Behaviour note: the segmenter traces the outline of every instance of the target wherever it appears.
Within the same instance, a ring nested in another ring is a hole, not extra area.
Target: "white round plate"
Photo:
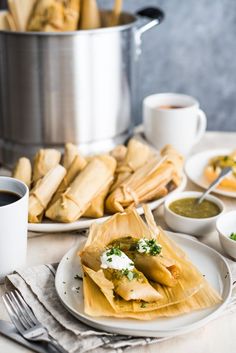
[[[48,220],[44,221],[41,223],[28,223],[28,230],[34,232],[48,232],[46,233],[59,232],[74,231],[76,230],[89,228],[93,222],[101,223],[105,221],[112,216],[105,216],[100,218],[95,219],[85,218],[81,217],[78,221],[70,223],[55,223]],[[187,181],[186,177],[183,173],[182,181],[178,188],[177,188],[164,197],[153,201],[148,203],[151,210],[155,209],[163,203],[168,196],[176,192],[184,191]],[[137,209],[139,214],[143,214],[143,209],[140,205]]]
[[[189,179],[197,185],[205,189],[209,187],[210,183],[206,178],[204,175],[204,170],[208,163],[210,159],[216,156],[221,155],[227,155],[229,154],[233,151],[229,149],[216,149],[212,150],[207,150],[203,152],[198,153],[190,157],[187,161],[185,165],[185,171]],[[213,192],[224,196],[236,198],[236,191],[228,189],[224,189],[223,188],[219,189],[215,189]]]
[[[201,243],[186,235],[169,232],[166,233],[188,254],[190,259],[204,275],[209,282],[221,295],[223,299],[220,304],[211,308],[202,310],[172,318],[160,318],[149,321],[143,321],[131,319],[108,318],[104,317],[95,318],[87,315],[84,313],[82,281],[74,278],[78,273],[81,277],[81,270],[79,256],[77,255],[78,247],[72,248],[62,259],[58,267],[55,280],[55,284],[57,292],[62,303],[66,308],[69,311],[82,322],[97,329],[120,334],[148,337],[165,337],[178,335],[193,330],[202,326],[215,317],[225,306],[230,297],[232,288],[232,280],[229,268],[227,264],[221,255],[211,248]]]

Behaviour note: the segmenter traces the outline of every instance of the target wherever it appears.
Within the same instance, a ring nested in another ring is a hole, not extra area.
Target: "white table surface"
[[[213,353],[232,353],[236,352],[236,336],[235,332],[236,322],[236,312],[221,317],[207,324],[206,326],[191,333],[170,339],[166,341],[153,345],[131,349],[128,351],[131,353],[191,353],[198,353],[202,352]],[[48,263],[58,262],[67,250],[71,248],[77,241],[78,235],[70,233],[64,234],[29,234],[27,266]],[[192,153],[207,149],[220,148],[236,148],[236,133],[207,132],[201,142],[193,149]],[[31,351],[19,345],[0,335],[0,353],[29,353]],[[219,243],[217,233],[213,233],[208,240],[207,238],[207,243],[223,253]],[[236,199],[221,197],[225,204],[228,210],[236,207]],[[157,221],[166,229],[168,229],[164,222],[162,214],[162,206],[155,213]],[[3,306],[2,300],[0,298],[0,319],[10,320]],[[189,181],[186,189],[191,190],[201,190]],[[4,292],[4,286],[0,284],[0,297]]]

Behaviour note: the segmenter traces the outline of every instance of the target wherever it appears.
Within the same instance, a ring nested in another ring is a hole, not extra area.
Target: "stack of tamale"
[[[53,149],[41,149],[36,153],[32,167],[30,160],[24,157],[20,158],[13,172],[12,176],[25,182],[30,189],[29,222],[41,222],[44,216],[56,222],[73,222],[82,217],[98,218],[103,216],[105,212],[110,213],[123,212],[127,207],[145,202],[165,196],[168,192],[180,184],[182,175],[183,160],[177,151],[170,146],[165,146],[159,154],[155,153],[149,146],[135,139],[131,139],[127,146],[120,145],[116,147],[108,154],[85,157],[79,154],[77,147],[71,143],[66,143],[63,158],[60,151]]]

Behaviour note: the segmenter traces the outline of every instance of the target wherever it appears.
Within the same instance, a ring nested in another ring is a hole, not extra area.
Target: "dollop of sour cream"
[[[111,248],[113,249],[109,249],[102,253],[101,258],[100,256],[101,262],[101,268],[106,269],[108,268],[118,270],[131,270],[131,272],[134,268],[134,265],[132,261],[125,253],[118,249],[117,249]]]

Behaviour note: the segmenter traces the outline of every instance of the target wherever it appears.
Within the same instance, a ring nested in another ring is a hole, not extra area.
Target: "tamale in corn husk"
[[[112,242],[123,237],[127,237],[127,234],[136,238],[153,238],[153,233],[150,229],[143,221],[134,209],[129,209],[124,213],[115,215],[107,221],[99,225],[96,224],[92,225],[89,236],[84,248],[80,254],[84,268],[85,276],[83,281],[84,285],[85,312],[92,316],[110,316],[126,318],[134,318],[142,320],[149,320],[159,316],[170,316],[179,315],[191,311],[206,308],[220,303],[221,299],[218,293],[207,283],[202,275],[189,260],[184,252],[171,240],[164,233],[161,228],[158,228],[157,238],[163,249],[163,255],[175,261],[181,266],[181,275],[178,280],[178,283],[173,287],[168,287],[151,281],[152,286],[161,294],[162,298],[153,302],[148,302],[137,300],[125,300],[114,296],[114,286],[112,282],[107,279],[102,270],[97,267],[99,263],[99,257],[103,249]]]
[[[58,165],[48,171],[48,173],[38,181],[33,189],[31,190],[29,200],[29,208],[28,219],[30,223],[37,223],[42,220],[43,214],[53,195],[57,189],[60,184],[66,173],[66,169],[62,166],[58,164]]]
[[[81,0],[81,14],[80,18],[79,27],[81,29],[91,29],[100,28],[101,26],[101,19],[99,9],[96,0]]]
[[[67,169],[68,169],[74,160],[77,155],[79,154],[77,146],[71,143],[67,143],[65,146],[64,154],[63,159],[63,166]],[[83,158],[81,155],[81,159]]]
[[[122,182],[120,186],[113,191],[108,197],[106,201],[106,208],[109,212],[113,213],[118,212],[123,212],[125,208],[133,204],[137,206],[139,204],[151,200],[158,195],[163,196],[163,191],[166,192],[165,188],[171,181],[173,177],[174,170],[174,166],[169,163],[165,162],[165,157],[161,160],[158,159],[158,157],[154,157],[137,170],[124,181]]]
[[[67,0],[65,1],[64,2],[64,20],[63,31],[73,31],[77,30],[79,21],[81,6],[81,0]]]
[[[64,21],[64,10],[63,3],[59,1],[53,0],[41,0],[37,1],[34,7],[27,26],[27,30],[30,31],[44,31],[44,28],[48,25],[52,26],[56,30],[61,30],[63,29]]]
[[[10,12],[6,12],[5,17],[7,25],[11,31],[17,31],[17,27],[15,23],[14,19],[11,13]]]
[[[98,218],[103,217],[104,213],[105,203],[105,198],[106,198],[110,188],[111,182],[99,195],[92,200],[91,204],[84,214],[83,215],[84,217],[93,218]]]
[[[58,150],[54,149],[40,149],[36,154],[34,158],[33,173],[33,183],[35,183],[44,176],[46,175],[49,170],[53,168],[57,165],[59,164],[61,158],[61,154]]]
[[[112,151],[111,149],[110,155],[116,159],[117,163],[117,168],[121,166],[120,165],[124,162],[127,152],[127,147],[124,145],[117,145]]]
[[[30,188],[32,175],[32,170],[31,163],[29,159],[25,157],[21,157],[17,162],[12,174],[12,177],[18,179],[22,181]]]
[[[174,171],[172,180],[175,185],[176,186],[178,186],[180,184],[182,176],[183,169],[183,165],[184,161],[183,156],[175,149],[170,145],[166,145],[160,152],[162,157],[165,157],[167,162],[168,163],[174,166]]]
[[[115,0],[114,7],[111,15],[110,26],[117,26],[119,24],[120,20],[120,16],[122,11],[123,1],[124,0]]]
[[[35,4],[36,0],[8,0],[8,6],[9,10],[13,17],[17,28],[17,31],[24,31],[26,30],[28,21]]]
[[[122,251],[133,261],[136,268],[143,273],[146,277],[152,281],[168,286],[173,287],[178,283],[178,279],[181,273],[181,267],[179,263],[172,259],[169,259],[161,255],[152,256],[148,254],[138,252],[137,249],[139,239],[132,237],[128,236],[123,238],[118,239],[113,243],[109,246],[114,246],[119,248]]]
[[[154,154],[149,147],[149,146],[133,138],[129,142],[127,148],[127,152],[123,161],[119,166],[116,171],[116,177],[114,183],[111,188],[111,191],[115,190],[118,186],[138,169],[144,165],[153,155]]]
[[[0,30],[9,30],[11,29],[9,25],[9,23],[7,17],[9,13],[8,11],[0,11]]]
[[[78,154],[74,159],[74,160],[68,169],[66,174],[59,186],[51,201],[50,202],[49,207],[59,199],[60,197],[66,190],[78,174],[86,165],[87,163],[85,159],[80,155]]]
[[[114,172],[116,167],[116,162],[114,158],[108,155],[103,155],[92,160],[81,172],[74,180],[69,187],[54,204],[51,205],[46,212],[46,217],[56,221],[67,222],[72,222],[77,220],[89,207],[93,199],[97,197],[100,193],[103,190],[110,184],[113,179]]]
[[[160,160],[159,157],[155,156],[149,159],[146,163],[127,178],[109,195],[106,201],[106,209],[111,213],[124,211],[124,209],[132,204],[137,205],[140,203],[145,202],[165,196],[168,192],[169,188],[174,188],[179,185],[183,166],[183,157],[175,150],[171,146],[167,146],[161,153],[162,156]]]

